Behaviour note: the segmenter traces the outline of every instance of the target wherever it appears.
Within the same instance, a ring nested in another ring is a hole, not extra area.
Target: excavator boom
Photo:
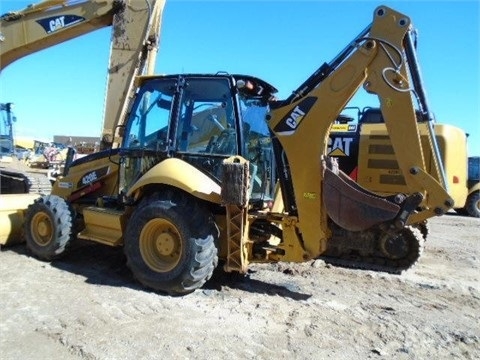
[[[65,0],[50,0],[31,5],[22,10],[6,13],[0,17],[2,40],[2,49],[0,55],[0,70],[4,69],[14,61],[38,51],[61,43],[104,27],[111,26],[115,14],[120,12],[124,5],[118,1],[85,1],[69,2]]]
[[[110,144],[113,140],[113,132],[126,108],[135,76],[145,74],[152,74],[156,56],[163,9],[166,0],[79,0],[75,1],[61,0],[48,0],[29,6],[23,10],[6,13],[0,17],[0,71],[16,60],[41,50],[67,41],[105,27],[112,26],[111,51],[108,72],[108,76],[102,137]]]

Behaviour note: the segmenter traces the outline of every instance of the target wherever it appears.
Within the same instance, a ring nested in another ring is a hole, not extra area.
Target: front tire
[[[41,260],[48,261],[58,258],[64,253],[73,236],[72,230],[73,228],[72,213],[68,205],[65,200],[55,195],[48,195],[35,200],[35,202],[29,206],[26,212],[24,227],[27,249],[35,256]]]
[[[211,215],[208,211],[198,204],[198,200],[179,194],[164,197],[154,196],[141,202],[128,223],[125,235],[125,245],[124,249],[128,266],[137,280],[146,287],[173,295],[181,295],[189,293],[201,287],[211,276],[218,263],[216,243],[218,235],[218,231]]]

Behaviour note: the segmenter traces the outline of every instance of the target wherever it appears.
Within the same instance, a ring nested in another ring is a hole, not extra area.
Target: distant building
[[[53,142],[63,144],[74,148],[80,153],[86,154],[94,152],[99,150],[100,142],[100,137],[73,136],[55,135],[53,137]]]

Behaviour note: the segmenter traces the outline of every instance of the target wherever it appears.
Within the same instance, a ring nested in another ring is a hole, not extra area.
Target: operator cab
[[[121,186],[124,191],[129,189],[138,179],[156,164],[169,157],[180,158],[220,182],[223,160],[233,155],[239,155],[249,160],[252,182],[251,199],[272,199],[275,180],[275,167],[271,140],[265,116],[268,110],[268,101],[277,90],[266,82],[250,76],[223,74],[211,75],[195,74],[140,77],[137,94],[128,113],[120,152],[123,166],[123,180]]]

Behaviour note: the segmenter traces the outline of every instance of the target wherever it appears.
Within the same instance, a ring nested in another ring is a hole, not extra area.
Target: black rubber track
[[[395,259],[383,256],[378,249],[379,244],[372,243],[373,247],[369,248],[367,244],[364,250],[365,255],[360,255],[356,252],[350,253],[344,250],[343,253],[332,255],[328,251],[323,255],[318,257],[328,263],[336,266],[374,271],[391,273],[392,274],[399,274],[413,267],[421,257],[424,249],[424,236],[418,227],[406,226],[401,232],[408,245],[407,246],[408,250],[406,255],[401,258]]]

